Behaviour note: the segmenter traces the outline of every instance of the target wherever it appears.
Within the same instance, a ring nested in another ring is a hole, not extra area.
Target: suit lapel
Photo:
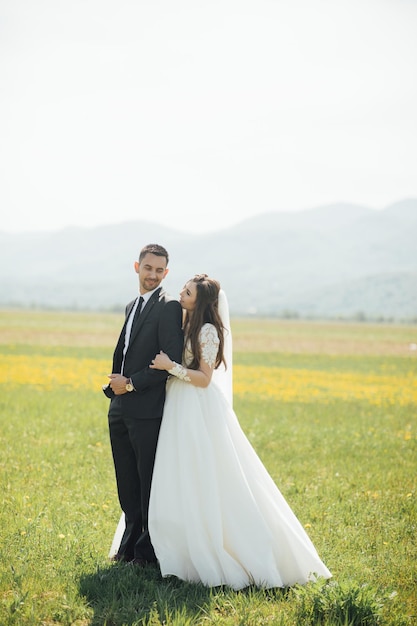
[[[127,322],[127,321],[131,313],[133,308],[136,301],[136,299],[134,299],[127,307],[126,311],[125,324],[126,326]]]
[[[126,328],[128,320],[136,300],[134,300],[128,304],[125,310],[125,318],[123,326],[116,346],[115,353],[119,354],[120,362],[121,362],[122,357],[120,354],[123,349],[124,344],[125,340]]]

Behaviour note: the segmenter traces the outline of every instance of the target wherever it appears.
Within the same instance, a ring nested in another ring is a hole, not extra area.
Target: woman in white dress
[[[157,355],[150,367],[167,370],[170,374],[162,423],[158,443],[153,475],[149,511],[149,527],[151,539],[163,576],[173,575],[186,581],[200,582],[210,587],[225,585],[239,590],[252,584],[266,588],[290,586],[296,583],[304,584],[319,577],[330,578],[331,574],[319,557],[313,544],[265,468],[240,427],[227,392],[215,381],[214,369],[224,369],[225,345],[229,344],[228,314],[219,315],[219,298],[225,297],[218,282],[204,274],[193,277],[181,291],[180,302],[185,312],[184,331],[186,340],[182,364],[176,364],[164,353]]]

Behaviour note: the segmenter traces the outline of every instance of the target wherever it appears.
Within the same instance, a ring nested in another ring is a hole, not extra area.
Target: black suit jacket
[[[152,295],[135,321],[131,330],[129,345],[125,357],[123,375],[131,379],[136,390],[116,397],[122,402],[123,413],[126,417],[141,418],[157,418],[162,417],[165,398],[165,389],[168,372],[150,369],[149,365],[157,353],[162,350],[174,361],[181,363],[183,347],[182,310],[180,303],[176,300],[167,295],[165,291],[159,288]],[[121,373],[126,324],[135,300],[127,304],[125,322],[113,355],[113,373]]]

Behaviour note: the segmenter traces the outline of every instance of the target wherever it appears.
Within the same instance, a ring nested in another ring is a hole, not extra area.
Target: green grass
[[[149,625],[185,626],[194,624],[257,625],[411,625],[417,621],[417,524],[416,479],[417,469],[416,406],[375,406],[365,402],[290,403],[235,397],[235,408],[245,432],[317,547],[319,553],[334,575],[332,581],[284,590],[248,589],[239,593],[226,588],[209,589],[170,578],[162,579],[156,569],[143,571],[124,565],[111,565],[106,558],[119,513],[107,428],[107,402],[99,389],[68,390],[60,386],[49,392],[27,384],[12,388],[2,385],[0,400],[0,517],[1,539],[0,568],[0,624],[5,626],[54,625],[98,626]],[[294,350],[267,351],[254,332],[249,344],[250,328],[258,328],[255,319],[235,328],[235,360],[242,365],[278,365],[286,368],[405,374],[416,371],[417,360],[399,349],[381,355],[367,337],[386,332],[390,346],[396,328],[353,325],[354,341],[362,346],[361,356],[345,350],[351,344],[345,326],[338,353],[334,348],[335,324],[319,328],[324,347],[332,345],[332,352],[300,350],[300,338],[311,346],[317,338],[317,324],[296,324],[284,324],[293,342]],[[81,356],[111,360],[112,346],[119,329],[120,316],[53,314],[32,316],[32,332],[22,339],[26,311],[12,329],[8,323],[11,313],[0,318],[0,357],[5,368],[9,354]],[[399,328],[397,346],[413,333],[413,327]],[[271,338],[283,332],[281,322],[270,323]],[[106,328],[100,345],[100,332]]]

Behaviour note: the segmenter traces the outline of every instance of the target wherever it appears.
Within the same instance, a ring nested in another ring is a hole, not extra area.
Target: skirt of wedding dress
[[[227,585],[237,590],[252,584],[266,588],[303,584],[318,577],[331,578],[331,573],[320,559],[312,542],[257,455],[241,428],[233,410],[223,393],[213,381],[207,388],[199,388],[173,377],[168,383],[167,395],[156,455],[152,484],[149,512],[149,531],[163,576],[174,575],[186,581],[201,582],[208,586]],[[122,517],[111,548],[115,552],[123,532],[124,522]]]

